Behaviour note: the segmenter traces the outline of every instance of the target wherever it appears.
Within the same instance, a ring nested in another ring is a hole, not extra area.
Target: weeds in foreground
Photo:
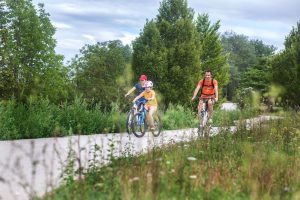
[[[252,130],[238,130],[234,135],[225,131],[214,137],[206,139],[201,139],[187,143],[174,144],[161,148],[155,148],[149,153],[135,157],[128,155],[123,158],[111,160],[110,164],[104,167],[86,171],[84,180],[69,183],[46,195],[43,199],[145,199],[300,199],[300,143],[299,139],[300,127],[300,115],[293,113],[293,117],[288,117],[284,120],[261,124]]]

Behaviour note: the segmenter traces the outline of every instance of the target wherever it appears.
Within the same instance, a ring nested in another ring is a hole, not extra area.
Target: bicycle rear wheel
[[[154,117],[154,121],[155,129],[152,133],[154,137],[158,137],[160,135],[162,128],[162,124],[161,117],[158,115]]]
[[[208,115],[207,111],[202,111],[199,115],[199,123],[198,132],[198,136],[201,137],[207,135],[205,134],[207,119],[208,121]]]
[[[137,137],[139,138],[144,136],[145,135],[146,127],[147,129],[146,125],[146,121],[144,117],[143,117],[141,113],[137,113],[136,115],[135,113],[132,123],[132,129],[131,129],[133,134]]]

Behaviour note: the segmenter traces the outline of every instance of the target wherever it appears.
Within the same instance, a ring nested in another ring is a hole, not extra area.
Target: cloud
[[[63,2],[59,0],[44,0],[45,7],[46,11],[50,13],[50,19],[57,30],[55,37],[57,41],[57,52],[65,55],[67,60],[74,56],[85,44],[93,44],[97,42],[120,39],[124,44],[129,44],[136,38],[146,22],[146,19],[152,19],[157,16],[161,0],[132,0],[128,1],[122,0],[64,0]],[[196,18],[198,13],[208,13],[212,22],[221,21],[221,25],[220,32],[231,30],[239,34],[243,34],[253,38],[261,39],[267,44],[276,46],[281,50],[285,38],[299,19],[300,7],[298,0],[212,0],[208,1],[188,0],[188,6],[194,10]],[[32,0],[36,5],[40,0]]]
[[[72,28],[72,26],[68,24],[61,22],[52,22],[52,23],[54,26],[55,27],[59,29],[67,29]]]

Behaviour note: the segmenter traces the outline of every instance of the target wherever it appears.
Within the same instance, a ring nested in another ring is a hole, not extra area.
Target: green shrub
[[[164,114],[163,119],[163,128],[171,130],[185,128],[189,127],[193,127],[197,126],[197,118],[195,113],[194,113],[190,110],[180,105],[175,105],[177,106],[170,105],[169,107]]]

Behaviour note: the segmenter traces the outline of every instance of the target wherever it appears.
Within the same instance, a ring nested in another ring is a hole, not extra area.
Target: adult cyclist
[[[199,116],[204,102],[207,102],[208,108],[208,117],[210,124],[212,121],[211,116],[212,118],[213,107],[214,103],[218,101],[218,84],[217,80],[213,79],[211,70],[206,70],[205,73],[205,77],[199,81],[197,86],[194,91],[193,98],[192,96],[192,101],[195,100],[199,90],[202,89],[201,91],[201,95],[199,99],[198,110],[198,116]]]

